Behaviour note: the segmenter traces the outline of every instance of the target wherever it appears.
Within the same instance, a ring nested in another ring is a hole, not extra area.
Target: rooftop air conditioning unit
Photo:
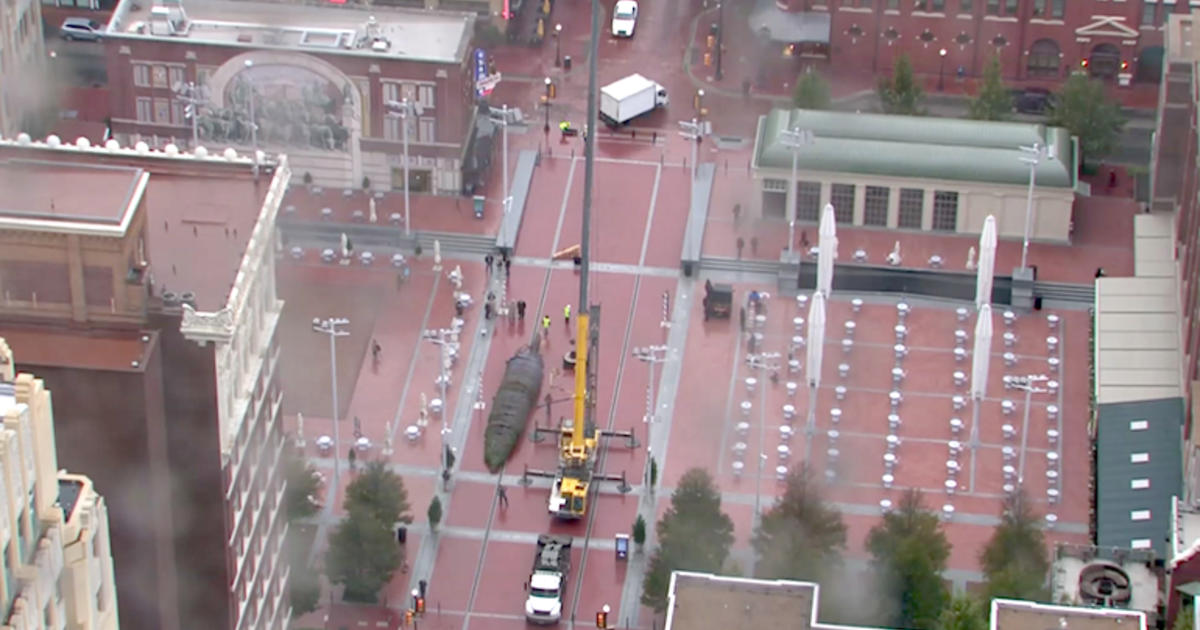
[[[165,306],[179,306],[181,302],[180,297],[176,292],[167,291],[162,294],[162,299]]]
[[[375,52],[387,52],[390,48],[390,41],[384,38],[376,38],[371,45],[371,49]]]

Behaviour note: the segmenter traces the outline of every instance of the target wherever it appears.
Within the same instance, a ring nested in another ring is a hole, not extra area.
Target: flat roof
[[[663,630],[708,630],[712,628],[791,628],[797,630],[810,630],[816,616],[816,588],[814,584],[794,581],[747,579],[677,571],[672,574],[666,623]]]
[[[1171,531],[1171,563],[1170,568],[1188,560],[1200,552],[1200,512],[1195,505],[1189,505],[1177,496],[1172,498],[1172,514],[1174,521]]]
[[[94,370],[140,372],[144,369],[148,343],[142,341],[143,335],[151,336],[157,333],[132,330],[98,329],[79,330],[26,327],[4,323],[0,328],[0,338],[5,339],[12,350],[18,366],[42,366]],[[19,369],[36,374],[37,369]]]
[[[249,48],[300,50],[316,53],[354,55],[456,64],[464,59],[473,34],[475,15],[471,13],[378,7],[365,10],[350,6],[308,6],[290,3],[218,0],[121,0],[107,28],[109,36],[151,38],[220,44]]]
[[[1097,545],[1102,546],[1154,550],[1160,558],[1170,557],[1165,536],[1172,526],[1172,498],[1182,493],[1182,459],[1180,445],[1184,418],[1182,397],[1157,400],[1103,404],[1098,407],[1096,459],[1096,515]]]
[[[1040,604],[1028,601],[992,599],[990,630],[1147,630],[1146,614],[1136,611],[1108,608],[1074,607]]]
[[[1139,214],[1134,217],[1134,243],[1135,277],[1099,277],[1095,284],[1095,394],[1098,404],[1176,397],[1184,393],[1181,369],[1180,336],[1181,331],[1173,255],[1172,216],[1167,214]]]
[[[792,109],[774,109],[759,120],[754,153],[754,167],[791,170],[792,150],[779,141],[780,131],[798,128],[813,132],[814,142],[798,151],[797,166],[800,170],[839,173],[849,173],[929,180],[949,180],[1027,186],[1030,166],[1020,160],[1025,154],[1019,148],[1037,143],[1051,147],[1055,160],[1043,160],[1037,167],[1037,187],[1074,189],[1076,185],[1074,141],[1066,129],[1035,124]]]
[[[129,166],[88,164],[75,162],[9,158],[0,160],[0,189],[5,193],[0,199],[0,227],[21,230],[84,232],[93,235],[122,236],[136,209],[144,186],[145,169]]]

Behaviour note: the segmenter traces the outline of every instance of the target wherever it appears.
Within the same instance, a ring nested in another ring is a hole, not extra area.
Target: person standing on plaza
[[[571,318],[571,304],[565,305],[563,310],[564,316],[564,324],[569,327]]]
[[[551,319],[549,315],[544,315],[542,321],[543,332],[543,336],[548,340],[549,333],[549,329],[551,324]]]
[[[525,315],[526,306],[526,302],[523,300],[519,300],[517,303],[517,312],[519,320],[523,320]]]
[[[499,504],[502,509],[506,510],[508,506],[508,499],[507,492],[503,485],[497,487],[497,493]]]
[[[484,260],[486,268],[489,274],[491,273],[493,265],[493,261],[494,259],[491,253],[485,255]]]

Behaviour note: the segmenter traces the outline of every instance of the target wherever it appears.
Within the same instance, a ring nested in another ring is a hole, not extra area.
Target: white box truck
[[[661,85],[638,74],[633,74],[600,88],[599,118],[612,126],[620,126],[639,116],[669,104],[669,99],[666,89]]]
[[[564,594],[570,569],[572,537],[564,535],[556,535],[543,534],[538,537],[536,554],[529,582],[527,583],[528,595],[525,605],[525,615],[528,622],[535,624],[554,624],[561,620]]]

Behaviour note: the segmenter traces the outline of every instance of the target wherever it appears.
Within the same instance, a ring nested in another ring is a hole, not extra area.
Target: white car
[[[638,4],[637,0],[619,0],[615,6],[612,22],[611,30],[614,37],[632,37],[635,29],[638,11]]]

